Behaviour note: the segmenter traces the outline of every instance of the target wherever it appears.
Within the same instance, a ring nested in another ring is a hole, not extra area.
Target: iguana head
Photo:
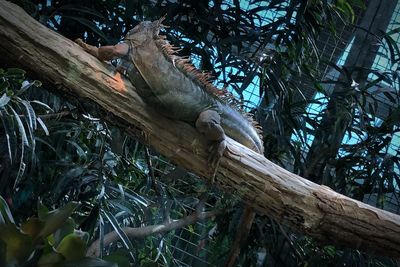
[[[145,21],[140,23],[127,33],[126,37],[124,39],[129,40],[134,43],[133,44],[138,46],[143,45],[144,45],[150,41],[150,40],[155,39],[158,35],[161,28],[163,27],[162,22],[164,19],[164,17],[160,19],[152,22],[150,21]]]

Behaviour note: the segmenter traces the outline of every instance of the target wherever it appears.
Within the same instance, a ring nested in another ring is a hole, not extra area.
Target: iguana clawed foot
[[[224,152],[226,148],[227,143],[226,140],[222,140],[221,142],[215,143],[210,146],[208,150],[209,154],[208,161],[210,165],[211,169],[211,183],[213,184],[215,181],[215,177],[218,170],[219,164]]]
[[[103,46],[98,48],[94,46],[88,44],[83,41],[83,40],[79,38],[74,41],[78,44],[78,45],[82,47],[85,51],[102,61],[106,61],[121,57],[128,54],[129,50],[129,45],[126,43],[120,43],[115,45],[109,46]]]
[[[98,52],[97,54],[98,48],[85,43],[81,38],[79,38],[75,40],[75,44],[76,43],[80,46],[87,52],[91,54],[96,57],[98,56]]]
[[[226,139],[224,131],[221,125],[221,120],[220,115],[215,110],[209,109],[201,112],[196,122],[196,127],[199,132],[204,134],[204,135],[208,140],[213,142],[214,144],[210,147],[209,152],[208,162],[210,163],[211,177],[211,182],[214,183],[216,173],[218,169],[219,164],[221,157],[222,157],[226,147]]]
[[[84,48],[84,47],[86,44],[81,38],[77,38],[76,40],[75,38],[75,43],[76,43],[80,46]]]

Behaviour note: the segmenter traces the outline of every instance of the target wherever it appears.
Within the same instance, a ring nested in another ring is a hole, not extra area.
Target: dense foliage
[[[41,23],[71,39],[80,38],[93,45],[115,44],[120,41],[128,30],[142,20],[154,20],[166,15],[164,33],[173,44],[182,48],[180,54],[191,57],[198,67],[218,77],[217,86],[226,87],[241,99],[244,107],[255,115],[264,129],[266,157],[318,183],[327,185],[341,193],[362,200],[376,194],[376,205],[385,209],[389,193],[398,197],[400,153],[388,153],[393,139],[399,130],[399,77],[396,71],[382,71],[363,66],[338,66],[336,61],[323,59],[318,41],[319,33],[329,31],[330,38],[338,38],[336,30],[344,27],[345,22],[355,22],[365,8],[363,1],[305,1],[301,0],[251,1],[168,1],[80,1],[74,0],[52,1],[20,1],[14,1]],[[0,256],[29,264],[68,266],[68,261],[81,260],[81,266],[111,266],[115,261],[121,266],[137,265],[152,266],[156,263],[167,266],[204,266],[208,263],[219,265],[225,260],[241,213],[241,205],[237,199],[219,192],[184,170],[174,166],[141,143],[126,134],[123,128],[108,123],[110,114],[85,100],[52,94],[51,88],[43,88],[40,82],[31,80],[23,71],[2,66],[0,73],[0,190],[0,224],[6,222],[14,235],[0,235]],[[392,260],[373,257],[353,250],[341,250],[332,246],[321,247],[311,239],[293,233],[269,218],[257,217],[249,239],[238,260],[241,266],[285,265],[292,266],[361,265],[365,262],[377,265],[396,265]],[[223,216],[172,230],[130,239],[121,230],[125,225],[139,230],[146,226],[155,226],[196,213],[210,210]],[[372,35],[372,40],[388,47],[385,55],[393,67],[400,61],[399,49],[391,36],[398,30],[386,34]],[[102,241],[107,233],[116,231],[121,241],[103,245],[101,241],[99,257],[109,262],[82,259],[85,251],[96,240]],[[15,238],[28,245],[23,251],[4,249]],[[63,215],[51,229],[45,229],[50,214],[59,214]],[[328,65],[340,74],[335,78],[325,78],[323,70]],[[386,115],[378,114],[378,108],[382,106],[382,95],[390,105]],[[261,101],[256,103],[247,96],[249,88],[256,89]],[[78,256],[69,254],[68,245],[78,244]],[[382,82],[391,85],[395,90],[373,86]],[[318,93],[316,98],[305,93],[305,89]],[[318,106],[321,111],[316,113],[309,106]],[[28,228],[32,231],[24,234],[19,231]],[[350,137],[355,137],[352,142],[345,142]],[[56,212],[46,212],[46,206]]]

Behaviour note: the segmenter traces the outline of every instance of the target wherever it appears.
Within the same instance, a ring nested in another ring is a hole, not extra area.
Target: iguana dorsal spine
[[[176,114],[177,118],[188,121],[192,121],[196,119],[201,112],[207,109],[212,109],[219,113],[221,117],[221,124],[228,136],[256,151],[262,154],[263,150],[261,138],[261,131],[260,127],[253,119],[251,115],[243,111],[239,101],[230,93],[226,90],[222,90],[217,88],[211,83],[212,77],[209,73],[199,71],[191,62],[187,57],[181,57],[177,54],[179,48],[174,47],[167,41],[165,36],[158,34],[163,27],[162,22],[164,18],[161,19],[153,22],[142,22],[127,34],[125,40],[129,43],[132,48],[131,59],[152,90],[157,91],[155,94],[160,94],[160,87],[170,84],[170,86],[163,89],[165,91],[171,91],[179,92],[183,95],[175,99],[159,98],[160,102],[160,106],[164,105],[163,109],[170,109],[171,113]],[[186,102],[186,107],[176,112],[173,107],[164,107],[169,105],[175,101]],[[185,112],[193,114],[187,118],[178,116]],[[156,77],[151,74],[152,71],[162,74]],[[194,88],[189,92],[183,88]],[[176,93],[171,93],[171,98],[177,95]],[[201,98],[204,103],[196,101]],[[159,78],[163,83],[154,80]],[[167,92],[161,92],[163,95]],[[191,109],[189,112],[185,109]]]

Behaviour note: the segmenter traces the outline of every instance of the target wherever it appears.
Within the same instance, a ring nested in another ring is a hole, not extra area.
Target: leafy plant
[[[99,259],[85,257],[86,249],[87,233],[75,230],[76,226],[74,220],[70,217],[79,204],[75,202],[71,202],[62,207],[50,211],[38,201],[38,217],[32,217],[23,222],[20,226],[16,225],[6,201],[0,195],[0,257],[2,266],[37,266],[41,267],[62,266],[106,266],[114,267],[119,266],[115,263],[109,262]]]
[[[0,150],[2,154],[0,157],[5,164],[0,167],[0,179],[3,189],[9,181],[8,179],[10,168],[6,168],[16,163],[18,166],[13,186],[15,188],[26,171],[26,166],[28,161],[34,161],[34,156],[29,159],[26,156],[34,154],[36,143],[34,132],[40,127],[47,135],[48,130],[42,119],[37,116],[33,106],[40,107],[50,110],[49,106],[39,101],[34,100],[32,101],[26,100],[23,96],[28,89],[32,87],[40,87],[41,83],[37,81],[28,82],[25,78],[25,71],[13,68],[5,70],[0,69],[0,117],[2,124],[0,131],[1,135],[0,140]]]

